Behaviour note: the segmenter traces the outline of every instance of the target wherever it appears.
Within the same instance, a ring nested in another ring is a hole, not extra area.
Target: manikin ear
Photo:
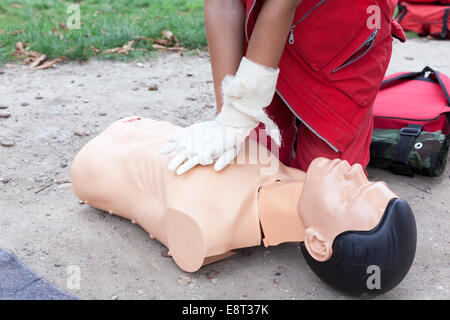
[[[305,234],[304,243],[309,254],[317,261],[322,262],[329,260],[332,254],[332,250],[331,245],[322,235],[313,228],[311,226],[305,230]]]

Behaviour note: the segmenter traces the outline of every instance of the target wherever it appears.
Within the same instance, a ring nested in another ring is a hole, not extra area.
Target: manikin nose
[[[368,181],[363,169],[361,165],[357,163],[355,164],[353,164],[349,169],[346,175],[349,179],[355,180],[355,182],[359,185],[364,185],[369,182]]]

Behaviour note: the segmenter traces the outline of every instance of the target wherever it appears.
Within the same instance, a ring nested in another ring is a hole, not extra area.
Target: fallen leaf
[[[127,52],[134,50],[133,45],[133,44],[135,41],[136,40],[132,40],[130,41],[121,47],[119,47],[112,49],[108,49],[103,52],[110,54],[109,53],[127,54],[129,53]]]
[[[198,49],[196,49],[196,51],[199,57],[201,58],[205,57],[204,56],[203,52]]]
[[[175,46],[177,47],[173,47],[167,48],[167,50],[172,51],[183,51],[187,49],[185,47],[181,47]]]
[[[16,49],[14,53],[14,55],[24,54],[25,53],[25,49],[27,46],[27,44],[22,42],[17,42],[15,48],[16,46]]]
[[[153,44],[152,47],[153,48],[159,50],[167,50],[167,47],[157,44]]]
[[[134,40],[132,40],[130,41],[122,47],[122,50],[126,52],[124,53],[126,53],[131,50],[133,50],[133,46]]]
[[[57,63],[57,62],[61,62],[65,60],[65,58],[63,58],[59,57],[59,58],[54,59],[50,61],[47,61],[37,67],[33,68],[37,70],[47,69],[53,67],[53,65]]]
[[[165,31],[161,31],[162,37],[161,39],[155,39],[143,36],[136,36],[135,39],[136,42],[141,41],[146,41],[153,42],[152,47],[153,49],[160,50],[177,51],[181,53],[179,54],[183,54],[179,51],[186,50],[186,48],[182,47],[179,46],[179,42],[178,40],[172,32],[168,30],[163,30]],[[145,49],[138,49],[141,50],[147,50]]]
[[[173,32],[172,32],[168,30],[165,30],[161,31],[162,36],[168,39],[172,39],[170,38],[174,37]]]
[[[153,42],[155,41],[155,39],[143,36],[138,36],[134,38],[136,39],[134,40],[139,41],[143,41],[141,40]]]
[[[158,85],[155,84],[149,87],[148,88],[149,91],[154,91],[158,90]]]
[[[59,37],[61,41],[64,37],[63,34],[56,28],[52,28],[51,30],[53,34]]]
[[[153,41],[157,44],[164,46],[171,46],[172,44],[169,40],[161,39],[156,39]]]
[[[30,62],[30,66],[28,66],[32,69],[35,68],[45,61],[47,60],[47,56],[46,55],[42,55],[36,59],[31,63]]]
[[[37,66],[48,59],[47,58],[46,56],[38,52],[28,50],[28,45],[25,43],[21,42],[17,42],[15,51],[13,54],[15,57],[24,59],[22,63],[25,64],[31,64],[31,68],[33,68]]]
[[[15,36],[14,35],[25,33],[24,32],[24,30],[15,30],[11,32],[11,35]]]
[[[162,30],[161,33],[163,37],[164,38],[172,42],[174,46],[175,45],[178,46],[178,40],[172,32],[168,30]]]
[[[11,140],[0,140],[0,145],[4,147],[11,147],[15,145],[15,142]]]

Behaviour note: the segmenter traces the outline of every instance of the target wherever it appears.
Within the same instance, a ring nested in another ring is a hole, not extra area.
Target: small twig
[[[53,183],[52,183],[48,185],[35,192],[35,194],[36,194],[44,190],[53,185]]]
[[[411,183],[408,183],[409,185],[418,189],[419,190],[429,194],[431,194],[433,193],[425,189],[419,187]]]

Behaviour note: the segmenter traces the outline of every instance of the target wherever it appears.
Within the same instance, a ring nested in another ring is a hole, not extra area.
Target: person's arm
[[[204,0],[204,17],[209,50],[210,54],[212,71],[216,101],[217,113],[221,112],[223,101],[221,86],[223,78],[228,74],[235,74],[238,68],[243,55],[245,9],[241,0]]]
[[[245,9],[241,0],[204,0],[204,18],[210,55],[217,109],[217,113],[221,112],[223,101],[221,86],[223,78],[228,74],[235,74],[243,55],[243,50],[245,15]],[[265,66],[276,68],[280,60],[294,15],[296,6],[303,0],[263,0],[263,5],[252,34],[246,56],[250,60]]]
[[[209,45],[216,97],[218,115],[215,120],[197,123],[178,131],[166,139],[171,143],[161,149],[161,153],[166,154],[177,151],[169,165],[169,170],[174,170],[181,175],[197,165],[208,165],[214,163],[214,169],[220,171],[235,159],[243,142],[259,123],[264,123],[266,131],[277,145],[281,145],[281,135],[276,123],[265,113],[264,108],[269,105],[275,92],[279,71],[277,67],[282,54],[297,6],[302,0],[265,0],[253,31],[246,57],[242,57],[245,15],[245,11],[241,0],[205,0],[205,20]]]
[[[263,5],[258,17],[249,42],[246,57],[252,61],[271,68],[277,68],[283,52],[287,39],[290,28],[292,24],[296,8],[303,0],[263,0]]]

